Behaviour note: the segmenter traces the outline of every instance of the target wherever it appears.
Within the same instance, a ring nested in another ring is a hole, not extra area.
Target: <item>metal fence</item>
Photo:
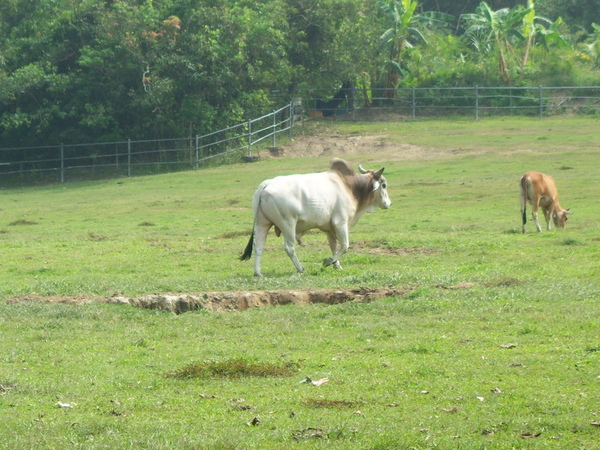
[[[318,90],[307,90],[300,93],[303,98],[303,104],[309,115],[315,117],[327,117],[344,115],[355,120],[356,115],[384,111],[393,112],[414,120],[418,118],[447,115],[455,115],[472,116],[476,121],[486,116],[507,115],[528,115],[541,117],[562,114],[600,114],[600,86],[568,87],[476,87],[377,89],[343,88],[337,92]]]
[[[298,97],[289,104],[266,115],[206,135],[174,139],[144,140],[130,140],[117,142],[0,149],[0,182],[8,182],[10,176],[36,175],[45,181],[59,181],[139,174],[194,169],[218,159],[229,162],[251,156],[252,148],[259,144],[275,147],[277,136],[285,131],[291,134],[295,119],[304,117],[340,117],[350,120],[369,118],[377,120],[379,112],[390,112],[400,116],[397,120],[415,120],[419,118],[453,115],[470,116],[477,120],[487,116],[506,115],[525,115],[542,117],[561,114],[600,114],[600,86],[570,87],[482,87],[383,89],[359,89],[346,84],[339,91],[306,90],[297,92]]]
[[[35,175],[44,180],[64,182],[68,179],[88,179],[98,177],[120,176],[137,174],[178,170],[196,169],[214,159],[221,158],[232,160],[250,156],[253,147],[259,144],[276,146],[278,136],[285,132],[291,133],[294,120],[293,107],[291,103],[268,114],[206,135],[184,138],[149,140],[131,140],[115,142],[79,144],[0,149],[0,175],[5,181],[8,176]]]

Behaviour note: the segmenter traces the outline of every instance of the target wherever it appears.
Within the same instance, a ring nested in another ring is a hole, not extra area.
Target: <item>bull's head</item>
[[[387,191],[387,183],[386,179],[382,175],[384,171],[383,167],[376,171],[366,170],[359,164],[358,169],[361,174],[366,174],[370,175],[372,179],[373,191],[376,197],[375,202],[380,208],[385,209],[389,209],[391,205],[391,201],[389,198]]]

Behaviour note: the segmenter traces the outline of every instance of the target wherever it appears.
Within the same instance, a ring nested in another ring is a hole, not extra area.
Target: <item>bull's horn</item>
[[[561,211],[563,212],[563,214],[569,215],[573,213],[569,210],[571,209],[569,209]]]
[[[365,174],[368,172],[368,171],[363,168],[362,165],[359,164],[358,169],[360,173]]]
[[[376,179],[380,178],[384,171],[384,167],[383,167],[374,173],[374,176]]]

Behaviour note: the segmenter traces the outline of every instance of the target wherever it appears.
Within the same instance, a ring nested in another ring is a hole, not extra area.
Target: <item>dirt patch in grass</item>
[[[400,256],[409,256],[430,255],[438,253],[438,252],[432,249],[424,247],[391,247],[384,243],[380,243],[363,241],[358,241],[352,245],[353,251],[359,251],[362,253],[389,255]]]
[[[290,304],[308,305],[317,303],[330,304],[338,304],[348,302],[369,302],[388,297],[403,296],[411,291],[407,288],[389,288],[325,289],[258,291],[235,291],[171,294],[157,294],[135,297],[114,296],[109,298],[83,295],[68,297],[46,297],[33,294],[24,296],[7,299],[6,302],[17,302],[34,301],[48,303],[62,303],[78,305],[87,304],[95,302],[129,305],[149,309],[156,309],[169,311],[178,314],[195,310],[222,311],[241,311],[255,307],[276,306]]]
[[[331,157],[348,158],[352,155],[359,154],[384,154],[386,160],[412,160],[431,159],[437,155],[432,153],[431,149],[395,141],[387,136],[335,135],[330,136],[316,135],[306,135],[278,148],[279,152],[275,155],[271,152],[260,152],[260,158],[274,157],[278,158],[311,157]]]
[[[317,303],[332,304],[337,304],[349,302],[368,302],[388,297],[402,296],[408,293],[410,289],[398,288],[384,288],[380,289],[361,288],[357,289],[344,289],[286,290],[264,291],[239,291],[209,292],[198,294],[149,295],[135,298],[123,297],[113,297],[105,301],[112,303],[127,304],[148,309],[160,309],[178,313],[202,309],[210,311],[242,311],[253,307],[276,306],[290,304],[308,305]]]
[[[317,399],[311,398],[303,400],[303,406],[311,408],[326,408],[349,409],[353,409],[359,406],[359,403],[353,401],[339,400],[331,400],[320,398]]]
[[[375,159],[392,160],[427,160],[435,158],[443,154],[451,154],[451,151],[441,153],[433,149],[401,142],[394,136],[386,134],[376,135],[344,134],[330,128],[329,121],[311,121],[298,124],[295,129],[295,138],[279,146],[259,151],[259,159],[275,158],[336,157],[351,160],[353,155],[372,155]],[[370,169],[369,163],[365,161],[365,168]]]

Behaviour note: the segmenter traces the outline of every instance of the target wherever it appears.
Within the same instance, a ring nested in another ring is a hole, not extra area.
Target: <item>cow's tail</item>
[[[251,235],[247,245],[243,253],[240,257],[240,260],[244,261],[250,259],[252,255],[254,243],[254,237],[255,233],[254,231],[258,210],[259,208],[261,195],[267,184],[266,181],[259,185],[253,197],[253,216],[254,220]]]
[[[254,230],[253,228],[250,238],[246,247],[243,254],[240,256],[240,260],[244,261],[250,259],[252,254],[254,241]]]
[[[526,176],[523,176],[520,181],[521,195],[520,197],[522,213],[522,222],[524,226],[527,222],[526,209],[527,199],[528,181]]]

